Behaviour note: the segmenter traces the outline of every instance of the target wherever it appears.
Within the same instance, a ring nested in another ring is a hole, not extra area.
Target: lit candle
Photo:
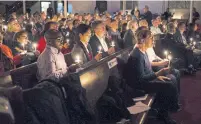
[[[5,25],[4,24],[3,28],[6,32],[7,30],[7,26]]]
[[[75,62],[79,64],[81,61],[80,62],[80,58],[77,54],[75,61]]]
[[[69,36],[69,32],[68,33],[67,31],[66,36]]]
[[[23,48],[24,51],[25,49],[25,44],[24,43],[21,44]]]
[[[97,48],[99,49],[98,52],[99,54],[102,53],[102,47],[100,46]]]
[[[35,52],[36,50],[37,44],[35,42],[33,45]]]
[[[190,38],[191,43],[193,40],[193,38]]]
[[[168,58],[169,62],[168,67],[170,67],[171,59],[172,61],[172,56],[170,55],[168,55]]]
[[[166,57],[167,60],[168,58],[168,51],[164,51],[164,53]]]
[[[115,46],[114,40],[111,44],[112,47],[116,47]]]
[[[69,39],[68,40],[67,38],[66,43],[69,44]]]

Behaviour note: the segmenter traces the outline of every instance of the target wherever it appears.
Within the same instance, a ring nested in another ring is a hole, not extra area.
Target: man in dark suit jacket
[[[95,56],[101,53],[103,58],[114,53],[115,51],[114,47],[112,47],[110,42],[105,38],[106,31],[105,26],[102,22],[103,21],[95,21],[92,25],[93,31],[94,29],[94,34],[91,38],[89,42],[90,45],[92,49],[93,56]]]
[[[74,62],[76,62],[80,64],[84,64],[90,61],[99,60],[100,57],[101,59],[101,56],[100,55],[93,57],[93,55],[91,47],[89,43],[88,43],[91,36],[91,33],[90,26],[89,26],[85,24],[80,24],[77,28],[77,32],[79,36],[79,41],[75,44],[73,49],[71,53],[72,59],[73,57]]]

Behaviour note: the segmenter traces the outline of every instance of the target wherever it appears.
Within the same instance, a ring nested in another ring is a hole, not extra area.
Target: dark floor
[[[201,124],[201,71],[197,72],[196,76],[186,76],[188,75],[182,76],[181,83],[181,90],[180,101],[182,104],[182,111],[178,112],[179,113],[172,114],[172,118],[176,120],[177,122],[177,124]],[[152,121],[148,121],[148,123],[146,124],[163,124],[160,122]]]

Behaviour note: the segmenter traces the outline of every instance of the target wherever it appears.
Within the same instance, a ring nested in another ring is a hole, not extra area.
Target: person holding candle
[[[99,54],[99,49],[100,45],[102,49],[102,53],[101,53],[103,58],[114,53],[115,51],[114,46],[113,48],[106,37],[105,39],[106,29],[105,31],[105,26],[102,21],[95,21],[94,23],[93,21],[92,27],[94,31],[95,34],[91,37],[89,43],[92,49],[92,52],[94,57]]]
[[[190,39],[192,38],[193,41],[192,42],[196,41],[194,42],[200,42],[201,40],[200,34],[197,30],[198,28],[197,24],[191,23],[188,25],[188,30],[186,32],[186,37],[187,35],[186,39],[189,41],[192,41]]]
[[[191,66],[190,64],[190,68],[195,68],[197,66],[194,62],[195,57],[196,58],[199,56],[201,56],[201,50],[196,49],[192,49],[192,48],[188,43],[185,36],[184,37],[184,33],[186,30],[186,26],[184,22],[180,22],[178,25],[178,29],[174,35],[174,39],[176,40],[176,44],[175,45],[180,48],[180,50],[182,49],[189,52],[187,53],[190,54],[194,56],[194,58],[192,61],[193,61],[192,64]],[[184,53],[183,51],[182,55]]]
[[[26,31],[21,31],[17,33],[16,33],[14,37],[14,41],[12,46],[11,47],[14,57],[14,61],[16,65],[16,67],[20,67],[20,66],[29,64],[35,61],[39,54],[39,52],[34,50],[34,49],[31,42],[29,41],[28,40],[28,35]]]
[[[113,47],[115,47],[115,51],[117,51],[123,48],[123,38],[122,40],[121,35],[119,31],[118,30],[118,21],[117,21],[113,19],[112,18],[108,26],[109,28],[108,32],[107,33],[107,38],[110,40],[111,44],[110,42],[111,46],[113,43]]]
[[[44,36],[47,44],[43,53],[42,52],[38,58],[37,62],[37,66],[38,70],[37,75],[38,80],[48,79],[52,79],[56,81],[59,81],[59,79],[66,75],[68,71],[68,68],[63,55],[60,50],[62,46],[63,38],[62,34],[57,30],[53,29],[51,29],[46,31]]]
[[[100,53],[98,54],[94,57],[93,56],[92,50],[90,44],[88,43],[90,39],[91,35],[91,33],[90,26],[84,24],[80,24],[77,28],[77,32],[79,35],[79,42],[77,42],[77,43],[74,47],[71,53],[74,60],[78,59],[77,58],[78,55],[81,61],[80,65],[81,64],[82,64],[86,63],[95,59],[95,60],[99,61],[101,59],[102,55]]]
[[[137,45],[133,49],[126,65],[125,68],[124,78],[126,79],[126,83],[134,89],[143,90],[147,93],[156,93],[156,99],[159,101],[164,101],[159,103],[158,114],[158,118],[162,120],[167,124],[176,124],[176,122],[171,119],[170,120],[169,111],[172,111],[172,108],[174,108],[174,106],[177,106],[178,100],[177,89],[173,83],[177,81],[176,80],[173,75],[163,76],[163,73],[169,72],[169,68],[164,68],[156,72],[154,72],[151,68],[151,64],[146,53],[147,48],[148,48],[152,47],[153,41],[151,33],[149,30],[142,30],[138,32],[137,32],[136,36],[137,40]]]

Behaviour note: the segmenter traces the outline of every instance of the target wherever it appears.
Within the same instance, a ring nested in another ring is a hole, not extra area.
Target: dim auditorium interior
[[[39,0],[31,1],[26,0],[20,1],[15,0],[13,1],[0,1],[0,124],[201,124],[201,20],[200,16],[201,10],[201,1],[172,1],[167,0],[153,1],[142,1],[110,0],[98,1],[94,0],[90,1],[64,0],[47,1]]]

